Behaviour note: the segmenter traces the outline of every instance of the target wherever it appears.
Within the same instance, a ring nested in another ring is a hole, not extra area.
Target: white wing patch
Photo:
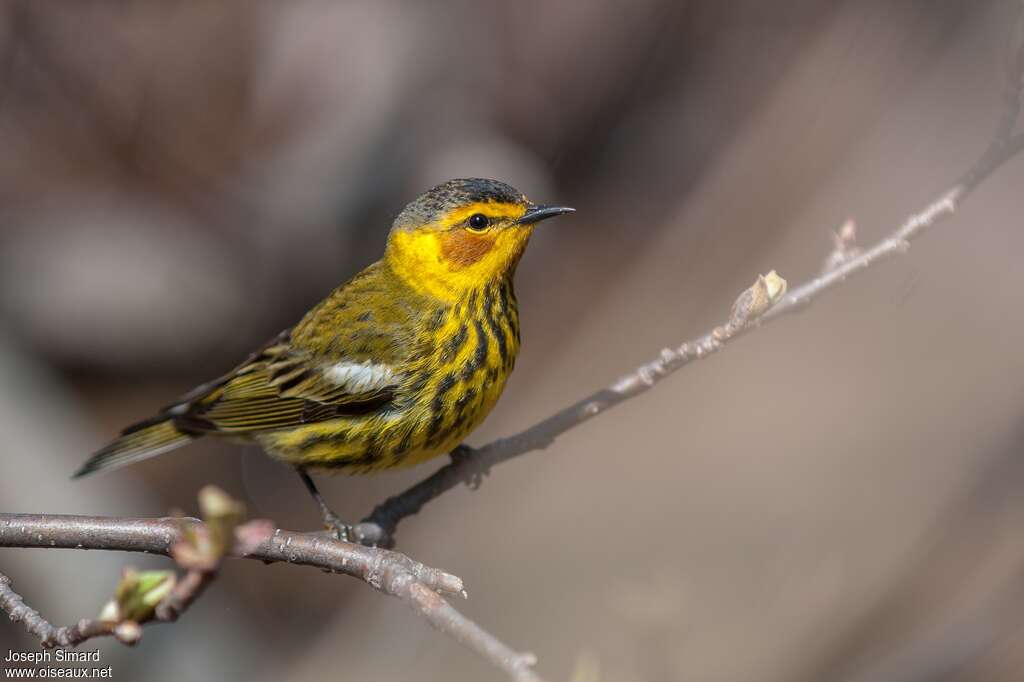
[[[389,365],[374,363],[367,361],[362,363],[350,362],[340,362],[330,366],[325,370],[324,374],[327,379],[338,386],[354,394],[365,393],[371,393],[387,387],[394,383],[395,373]]]

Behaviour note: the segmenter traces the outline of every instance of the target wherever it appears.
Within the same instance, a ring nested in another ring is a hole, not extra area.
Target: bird
[[[256,350],[231,371],[188,392],[150,418],[124,429],[120,436],[91,456],[72,477],[118,468],[175,450],[205,436],[258,445],[270,456],[293,467],[318,506],[324,525],[345,540],[352,529],[332,512],[310,476],[310,470],[359,474],[409,467],[454,450],[493,410],[515,365],[521,342],[518,307],[513,285],[514,275],[535,227],[544,220],[575,211],[570,207],[532,203],[520,190],[492,179],[462,178],[440,183],[405,206],[390,227],[383,257],[334,290],[292,326]]]

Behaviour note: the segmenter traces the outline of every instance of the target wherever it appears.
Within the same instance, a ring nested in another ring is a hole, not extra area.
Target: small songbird
[[[152,418],[127,428],[120,437],[91,456],[74,477],[123,466],[179,448],[203,436],[215,436],[260,445],[269,455],[294,466],[318,504],[326,524],[344,537],[349,529],[329,510],[306,471],[309,467],[356,473],[410,466],[453,450],[492,411],[514,366],[521,342],[513,276],[536,223],[575,209],[534,204],[508,184],[486,179],[455,179],[431,189],[404,208],[392,224],[383,258],[360,272],[308,312],[296,326],[279,334],[230,372],[190,392]]]

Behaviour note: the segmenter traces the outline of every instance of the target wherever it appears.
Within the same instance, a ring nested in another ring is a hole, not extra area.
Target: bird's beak
[[[568,213],[575,212],[574,208],[556,206],[540,205],[530,204],[525,213],[518,221],[519,224],[533,224],[549,218]]]

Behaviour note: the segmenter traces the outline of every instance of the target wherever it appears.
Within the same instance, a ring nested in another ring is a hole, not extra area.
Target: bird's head
[[[529,201],[522,192],[504,183],[486,179],[455,179],[434,187],[407,205],[394,222],[388,241],[386,259],[393,269],[415,288],[436,297],[452,300],[492,282],[512,276],[536,224],[542,220],[575,210],[567,207],[539,205]]]

